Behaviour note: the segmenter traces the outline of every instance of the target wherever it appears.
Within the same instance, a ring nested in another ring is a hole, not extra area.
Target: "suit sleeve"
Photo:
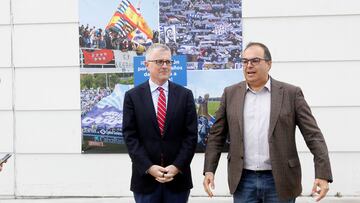
[[[191,91],[188,91],[187,95],[185,114],[186,112],[185,121],[185,127],[186,129],[183,141],[182,142],[181,149],[174,162],[172,163],[182,172],[185,168],[189,167],[195,152],[197,143],[197,117],[194,99]]]
[[[139,136],[137,131],[138,127],[137,125],[134,104],[130,96],[127,91],[124,98],[123,113],[123,127],[122,125],[123,134],[128,151],[130,157],[135,167],[139,173],[145,175],[147,170],[153,165],[151,161],[148,156],[146,151],[139,139]]]
[[[300,88],[297,88],[296,93],[295,105],[296,115],[296,122],[302,134],[307,145],[314,157],[315,171],[315,177],[318,178],[327,180],[331,183],[333,181],[330,163],[327,146],[324,139],[323,135],[318,126],[309,106],[305,100],[302,92]]]
[[[226,108],[226,88],[222,96],[220,105],[219,109],[216,111],[216,120],[212,127],[211,127],[209,136],[208,137],[205,153],[204,169],[203,173],[207,172],[211,172],[215,173],[220,158],[221,152],[224,146],[227,136],[228,132],[228,128]]]

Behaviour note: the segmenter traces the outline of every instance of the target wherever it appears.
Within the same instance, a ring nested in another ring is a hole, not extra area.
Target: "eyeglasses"
[[[243,66],[244,66],[248,65],[249,61],[252,65],[258,65],[261,61],[262,60],[268,61],[268,59],[256,57],[251,59],[242,58],[242,62],[241,60]]]
[[[167,66],[168,66],[172,65],[173,61],[174,60],[149,60],[146,62],[153,62],[157,65],[159,66],[163,66],[165,64]]]

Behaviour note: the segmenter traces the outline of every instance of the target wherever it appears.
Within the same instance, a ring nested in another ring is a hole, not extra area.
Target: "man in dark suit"
[[[144,83],[126,92],[124,100],[123,115],[123,133],[130,157],[132,161],[132,166],[131,189],[134,193],[134,198],[137,203],[183,203],[187,202],[192,184],[190,164],[194,155],[197,142],[197,121],[196,110],[193,95],[191,91],[183,87],[169,81],[171,70],[171,51],[167,46],[159,44],[153,44],[146,52],[146,60],[145,64],[150,75],[150,79]]]
[[[247,45],[242,56],[243,72],[245,77],[245,81],[226,88],[223,94],[220,106],[216,114],[216,120],[210,131],[208,139],[205,157],[204,172],[205,176],[203,184],[205,190],[209,196],[213,196],[212,189],[214,189],[214,176],[223,146],[228,134],[230,138],[230,146],[228,156],[228,184],[235,203],[250,203],[295,202],[295,198],[300,195],[302,190],[301,181],[301,169],[295,141],[295,128],[298,126],[307,145],[314,157],[315,173],[315,179],[313,187],[313,193],[318,193],[317,201],[321,200],[329,190],[328,182],[332,182],[332,176],[327,147],[323,136],[299,87],[280,82],[270,77],[268,73],[271,67],[272,61],[269,49],[263,44],[254,42]]]

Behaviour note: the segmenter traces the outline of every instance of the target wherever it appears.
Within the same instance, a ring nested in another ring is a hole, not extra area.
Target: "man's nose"
[[[252,63],[249,61],[248,62],[244,67],[246,69],[253,68],[254,67]]]

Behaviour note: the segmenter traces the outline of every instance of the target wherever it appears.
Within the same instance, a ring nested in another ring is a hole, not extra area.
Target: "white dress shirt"
[[[268,136],[270,119],[271,99],[271,81],[269,78],[264,87],[260,90],[256,92],[254,91],[247,85],[247,91],[245,96],[244,111],[243,117],[244,119],[244,152],[245,150],[244,159],[244,168],[251,170],[271,170],[271,165],[270,160],[269,149]]]
[[[168,105],[168,95],[169,87],[168,89],[169,83],[167,80],[162,86],[160,86],[153,82],[152,82],[150,78],[149,81],[150,89],[154,106],[155,110],[155,111],[157,114],[158,100],[160,93],[157,89],[158,87],[162,87],[164,90],[164,92],[166,100],[166,108]]]

